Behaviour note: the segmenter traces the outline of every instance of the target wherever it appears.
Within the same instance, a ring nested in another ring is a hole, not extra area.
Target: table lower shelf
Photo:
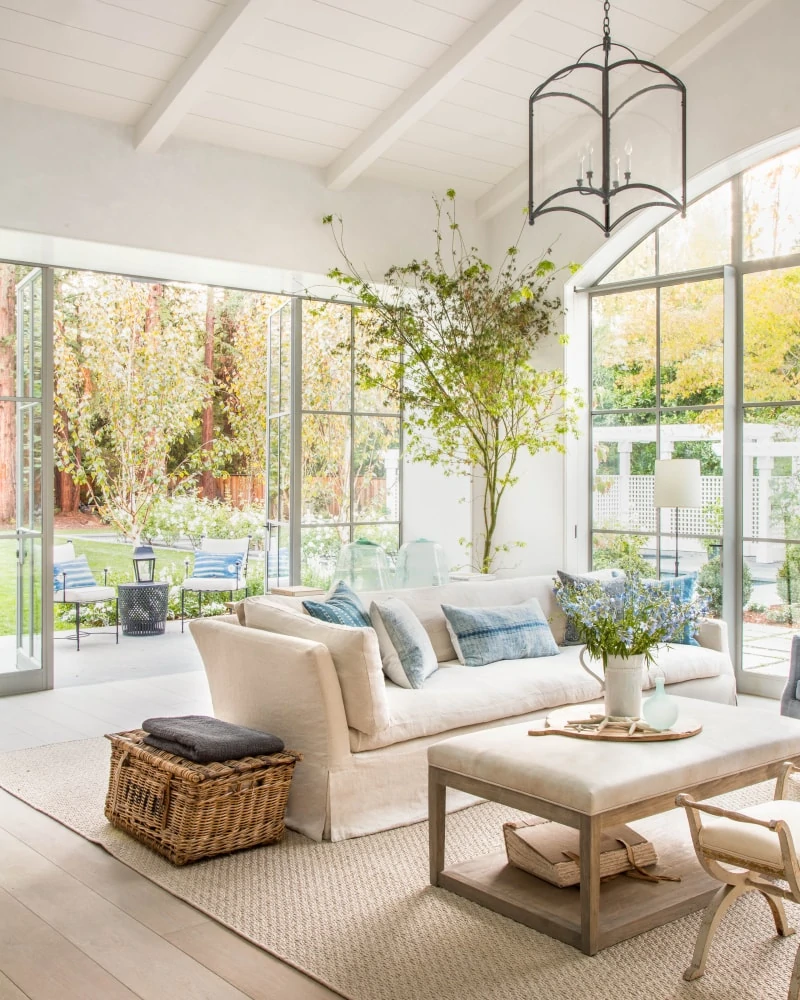
[[[652,883],[622,876],[603,883],[600,890],[600,920],[598,951],[705,907],[720,885],[703,871],[697,861],[683,811],[675,811],[633,822],[634,828],[654,843],[660,862],[651,871],[681,876],[681,882]],[[580,893],[578,887],[558,888],[507,863],[506,852],[502,851],[455,865],[441,872],[438,879],[439,886],[576,947],[581,948]]]

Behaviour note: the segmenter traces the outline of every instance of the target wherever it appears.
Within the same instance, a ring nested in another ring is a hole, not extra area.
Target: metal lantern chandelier
[[[686,87],[678,77],[652,62],[640,58],[628,47],[611,41],[609,13],[610,3],[604,0],[603,41],[587,49],[575,63],[556,72],[533,91],[529,103],[529,224],[549,213],[564,211],[583,216],[600,227],[607,238],[624,220],[647,207],[665,207],[686,212]],[[572,181],[560,190],[534,201],[534,184],[544,180],[548,145],[535,139],[535,115],[550,125],[550,148],[560,148],[550,171]],[[556,129],[563,135],[563,119],[557,120],[557,112],[566,110],[570,116],[581,116],[570,131],[577,144],[552,139]],[[644,176],[634,172],[630,131],[634,126],[643,137],[637,156],[645,165]],[[672,142],[675,134],[680,134],[680,146],[661,156],[658,144]],[[673,115],[675,126],[671,131],[663,120]],[[660,183],[669,180],[669,188],[680,191],[680,198]],[[612,92],[619,95],[619,102],[612,107]],[[642,70],[654,79],[640,80]],[[565,161],[565,150],[570,147],[569,157]]]

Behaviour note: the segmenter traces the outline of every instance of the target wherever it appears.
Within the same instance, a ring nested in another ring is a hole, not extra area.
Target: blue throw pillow
[[[194,556],[194,566],[192,576],[196,578],[228,579],[233,582],[237,580],[237,573],[241,572],[243,557],[240,553],[214,553],[198,550]]]
[[[333,624],[338,624],[353,627],[371,627],[372,623],[358,596],[344,581],[340,580],[329,597],[324,602],[304,600],[303,605],[310,615],[323,621]]]
[[[65,573],[66,575],[66,589],[72,589],[85,588],[98,586],[89,567],[87,558],[84,554],[72,560],[67,560],[53,564],[54,590],[61,593],[64,589]]]
[[[694,596],[697,574],[693,573],[674,577],[670,577],[657,581],[661,587],[672,595],[680,602],[690,602]],[[694,637],[695,626],[688,624],[669,641],[676,644],[699,646],[699,642]]]
[[[479,666],[506,659],[518,659],[557,655],[558,649],[538,600],[533,598],[517,605],[488,608],[464,608],[442,605],[448,628],[460,662],[467,666]]]
[[[370,617],[378,638],[384,672],[399,687],[418,689],[422,687],[426,679],[438,669],[436,654],[425,628],[408,605],[398,598],[388,597],[382,600],[371,602]]]

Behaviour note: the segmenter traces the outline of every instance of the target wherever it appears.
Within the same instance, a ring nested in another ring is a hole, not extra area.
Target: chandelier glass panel
[[[531,93],[529,105],[529,224],[550,213],[566,211],[587,218],[601,228],[606,236],[637,212],[655,206],[686,212],[686,88],[678,77],[654,63],[638,57],[629,47],[611,42],[609,17],[610,3],[605,0],[602,42],[586,50],[575,63],[555,72]]]

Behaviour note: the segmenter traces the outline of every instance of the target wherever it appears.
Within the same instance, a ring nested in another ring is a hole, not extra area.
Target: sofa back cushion
[[[553,595],[553,578],[550,574],[486,581],[449,583],[444,586],[365,593],[359,594],[366,607],[374,600],[379,601],[390,595],[398,598],[408,605],[420,620],[427,631],[439,663],[457,659],[442,609],[442,604],[480,608],[519,604],[532,598],[538,599],[557,644],[563,641],[566,619]]]
[[[388,725],[389,717],[385,683],[377,636],[373,628],[358,628],[328,623],[269,602],[243,601],[244,626],[318,642],[326,646],[331,656],[340,685],[348,726],[368,735],[377,733]]]
[[[280,595],[267,594],[249,597],[235,603],[234,609],[240,625],[246,625],[246,607],[262,605],[284,608],[302,615],[309,615],[304,606],[302,598]]]

